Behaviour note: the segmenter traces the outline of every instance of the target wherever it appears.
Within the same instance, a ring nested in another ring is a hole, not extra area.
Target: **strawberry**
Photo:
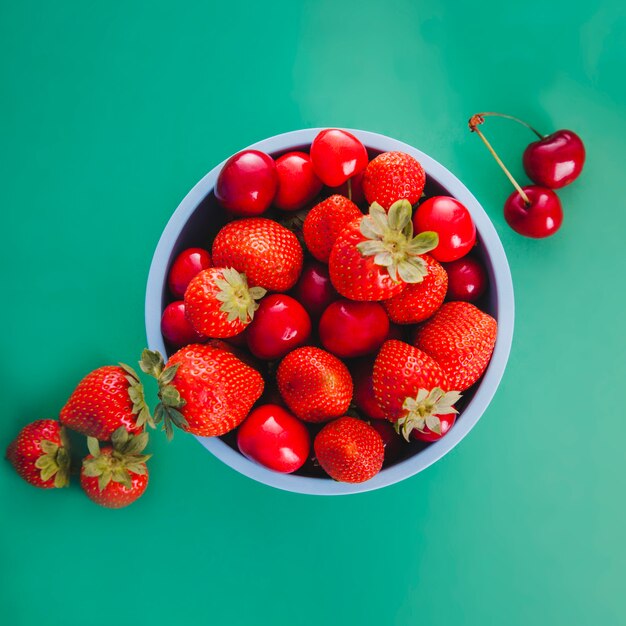
[[[264,218],[246,218],[230,222],[219,231],[213,243],[212,252],[214,267],[231,267],[245,274],[250,285],[263,287],[268,290],[281,292],[289,290],[296,283],[302,269],[303,257],[302,248],[295,234],[283,226],[272,220]]]
[[[394,322],[400,324],[414,324],[424,321],[436,312],[442,304],[446,295],[448,283],[448,276],[442,265],[427,253],[421,256],[426,265],[427,273],[422,282],[407,285],[405,289],[398,295],[383,302],[384,307],[390,319]]]
[[[127,365],[120,363],[119,366],[103,366],[93,371],[82,379],[60,412],[60,420],[65,426],[84,435],[107,441],[116,429],[123,425],[131,434],[141,432],[146,425],[155,426],[145,401],[143,387],[135,371]]]
[[[377,156],[367,165],[363,179],[363,188],[368,204],[376,202],[388,210],[393,204],[399,200],[405,199],[413,206],[422,195],[425,184],[425,173],[423,168],[417,160],[408,154],[400,152],[386,152]]]
[[[155,423],[162,423],[169,439],[173,436],[172,424],[192,434],[202,436],[217,436],[225,434],[236,427],[245,419],[253,405],[263,393],[264,381],[259,372],[247,365],[229,351],[203,344],[191,344],[178,351],[164,364],[162,356],[157,351],[144,350],[140,364],[143,371],[155,377],[158,381],[160,402],[155,411]]]
[[[19,475],[30,484],[42,488],[66,487],[69,483],[69,472],[70,460],[69,445],[64,428],[58,421],[50,419],[41,419],[26,425],[9,445],[6,452],[6,457],[14,467]]]
[[[346,416],[338,419],[324,426],[314,440],[314,447],[316,458],[321,466],[333,480],[351,483],[360,483],[370,479],[381,470],[384,459],[384,445],[382,437],[372,426],[361,420]]]
[[[345,414],[349,407],[353,392],[353,383],[349,372],[345,364],[335,356],[321,349],[309,346],[305,346],[290,352],[279,364],[276,375],[279,391],[286,404],[297,417],[308,422],[323,422]]]
[[[356,219],[345,228],[335,241],[329,259],[329,270],[331,281],[336,290],[346,298],[362,301],[376,301],[388,299],[401,293],[408,283],[417,283],[422,281],[427,272],[427,264],[420,256],[438,245],[438,235],[427,230],[413,238],[412,209],[408,201],[404,200],[395,203],[387,213],[377,202],[371,205],[369,215]]]
[[[306,216],[303,227],[304,240],[309,251],[319,261],[327,263],[334,243],[340,233],[349,223],[362,216],[360,209],[349,199],[341,195],[336,194],[329,197],[312,208]]]
[[[202,271],[192,279],[185,292],[185,315],[197,332],[207,337],[222,338],[234,336],[242,332],[251,321],[258,306],[257,300],[265,296],[266,290],[261,287],[248,287],[246,276],[231,268],[210,268]]]
[[[448,391],[449,386],[444,373],[438,364],[425,353],[407,343],[396,340],[388,340],[382,347],[375,361],[373,375],[374,391],[379,405],[389,420],[395,423],[397,431],[401,431],[408,442],[410,433],[414,428],[422,432],[441,433],[441,421],[438,416],[457,412],[453,406],[460,398],[458,391]]]
[[[89,436],[87,441],[90,454],[84,458],[81,470],[80,479],[81,486],[90,499],[101,506],[109,508],[122,508],[132,503],[143,494],[147,486],[149,477],[146,462],[151,456],[142,453],[148,442],[148,433],[144,432],[137,435],[130,434],[123,426],[112,433],[111,446],[100,447],[97,439]]]
[[[497,323],[495,319],[469,302],[454,301],[445,303],[434,316],[423,325],[416,333],[414,345],[435,359],[445,373],[450,385],[454,388],[463,391],[472,386],[484,372],[490,360],[495,344],[497,332]]]

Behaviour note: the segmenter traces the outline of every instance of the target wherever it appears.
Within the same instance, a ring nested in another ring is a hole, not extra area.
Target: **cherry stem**
[[[352,179],[350,178],[348,178],[347,183],[347,190],[348,198],[351,202],[352,198]]]
[[[473,115],[471,119],[479,118],[483,119],[484,117],[493,116],[499,117],[511,120],[516,122],[524,126],[533,132],[539,139],[543,139],[546,135],[543,135],[528,123],[514,116],[497,112],[483,112]]]
[[[483,123],[482,113],[472,116],[469,122],[469,127],[471,131],[477,133],[501,168],[524,201],[526,205],[530,205],[531,203],[527,195],[511,174],[487,139],[478,127],[478,125]]]

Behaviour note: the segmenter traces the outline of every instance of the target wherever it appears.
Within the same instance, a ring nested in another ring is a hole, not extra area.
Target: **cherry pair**
[[[515,231],[527,237],[542,238],[552,235],[560,228],[563,217],[561,203],[557,195],[553,190],[564,187],[574,181],[581,173],[585,159],[585,150],[583,142],[577,134],[568,130],[559,130],[549,135],[543,135],[525,122],[512,116],[499,113],[490,112],[476,114],[469,119],[470,130],[478,134],[516,189],[506,201],[504,207],[504,215],[507,222]],[[521,187],[506,168],[478,126],[483,124],[486,116],[497,116],[515,121],[525,126],[537,135],[538,140],[529,144],[523,153],[523,165],[528,177],[537,184]]]

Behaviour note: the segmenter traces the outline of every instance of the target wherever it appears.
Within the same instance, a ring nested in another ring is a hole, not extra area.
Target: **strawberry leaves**
[[[154,429],[156,426],[145,399],[144,389],[135,370],[131,367],[123,363],[118,364],[123,369],[126,374],[126,379],[129,383],[128,393],[129,397],[133,404],[132,413],[136,415],[136,425],[145,427],[147,425]]]

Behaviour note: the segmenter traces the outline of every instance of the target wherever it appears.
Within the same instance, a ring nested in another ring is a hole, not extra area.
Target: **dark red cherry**
[[[544,238],[554,234],[560,228],[563,218],[561,203],[556,193],[550,189],[538,186],[526,186],[521,189],[528,196],[528,204],[521,195],[516,191],[511,194],[504,205],[504,217],[511,228],[521,235],[533,238]]]
[[[328,266],[318,261],[309,261],[305,263],[299,279],[292,291],[291,295],[302,304],[313,320],[317,320],[329,305],[340,297],[332,285],[330,280]]]
[[[185,316],[185,306],[183,301],[176,301],[167,305],[162,315],[161,326],[161,331],[164,338],[169,342],[176,347],[182,347],[189,344],[206,341],[207,338],[197,332]]]
[[[485,291],[487,284],[487,278],[486,273],[481,262],[471,256],[467,256],[452,262],[442,264],[448,276],[448,290],[446,296],[447,300],[452,301],[456,301],[460,300],[470,302],[475,302]]]

